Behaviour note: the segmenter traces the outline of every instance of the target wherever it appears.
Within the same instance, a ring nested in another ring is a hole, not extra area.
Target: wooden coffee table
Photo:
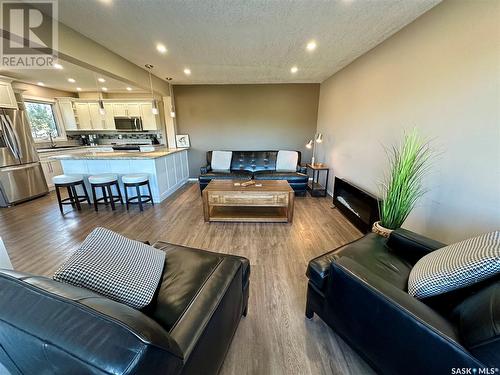
[[[291,223],[293,221],[294,199],[294,191],[290,186],[287,181],[279,180],[259,180],[255,182],[263,186],[252,185],[247,187],[239,186],[235,186],[234,183],[241,183],[246,181],[238,180],[212,180],[202,192],[203,201],[204,217],[206,222],[287,222]]]

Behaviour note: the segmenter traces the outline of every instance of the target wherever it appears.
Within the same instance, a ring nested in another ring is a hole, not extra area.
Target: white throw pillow
[[[119,234],[104,228],[95,228],[87,237],[80,247],[56,272],[53,277],[54,280],[82,287],[93,291],[137,309],[141,309],[150,303],[159,284],[163,271],[165,256],[165,252],[138,241],[131,240]]]
[[[230,170],[232,155],[232,151],[213,151],[212,154],[211,163],[211,167],[213,171],[228,171]]]
[[[277,155],[276,164],[276,171],[281,172],[296,172],[297,168],[298,158],[298,152],[294,151],[279,150]]]
[[[500,231],[495,231],[483,235],[465,240],[436,250],[422,257],[415,265],[410,273],[408,283],[408,294],[420,299],[440,294],[471,285],[500,273]]]

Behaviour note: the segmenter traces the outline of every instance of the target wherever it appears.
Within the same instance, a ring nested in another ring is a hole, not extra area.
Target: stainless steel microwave
[[[127,131],[142,131],[143,129],[142,121],[141,117],[137,117],[131,116],[133,117],[114,117],[114,119],[116,130]]]

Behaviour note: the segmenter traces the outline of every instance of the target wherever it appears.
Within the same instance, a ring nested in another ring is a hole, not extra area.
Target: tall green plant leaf
[[[409,134],[405,134],[403,142],[400,145],[394,146],[387,150],[390,166],[390,171],[385,177],[382,186],[382,195],[383,199],[380,204],[380,209],[381,225],[389,229],[400,228],[414,207],[418,199],[426,192],[422,185],[423,178],[428,170],[430,160],[432,153],[428,142],[421,137],[415,128]]]

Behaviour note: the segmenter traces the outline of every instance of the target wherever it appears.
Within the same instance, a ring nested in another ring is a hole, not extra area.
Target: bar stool
[[[151,189],[149,182],[149,174],[144,174],[138,173],[136,174],[130,174],[122,176],[122,181],[124,186],[127,210],[129,210],[129,204],[138,204],[141,212],[143,210],[143,203],[152,202],[150,203],[154,206]],[[135,187],[137,196],[132,197],[128,198],[128,192],[127,190],[131,187]],[[146,185],[149,191],[149,195],[141,195],[140,187]],[[133,201],[137,200],[137,202]]]
[[[119,202],[123,205],[123,201],[120,189],[118,183],[118,176],[115,174],[101,174],[89,176],[88,180],[91,185],[95,211],[98,212],[98,203],[102,201],[107,205],[109,200],[112,210],[115,210],[115,202]],[[96,189],[101,187],[102,194],[102,198],[97,198]],[[117,193],[116,195],[113,195],[112,187],[115,186]]]
[[[63,205],[70,205],[80,211],[81,207],[80,203],[87,201],[89,205],[91,204],[89,196],[85,185],[83,179],[83,175],[64,175],[53,176],[52,181],[54,184],[60,210],[63,215]],[[61,197],[60,188],[66,188],[68,193],[68,198],[62,199]],[[81,185],[84,193],[84,195],[77,195],[76,187]]]

